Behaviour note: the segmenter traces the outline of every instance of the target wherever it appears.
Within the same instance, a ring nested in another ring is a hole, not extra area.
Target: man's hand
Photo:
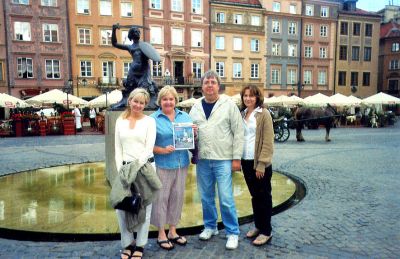
[[[239,160],[232,160],[232,171],[240,171],[241,169],[241,161]]]
[[[260,171],[256,171],[256,177],[259,179],[263,178],[265,173]]]

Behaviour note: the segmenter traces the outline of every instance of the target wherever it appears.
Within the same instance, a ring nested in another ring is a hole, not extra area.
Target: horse
[[[318,128],[320,124],[325,126],[326,132],[325,141],[329,142],[331,140],[329,136],[330,130],[333,125],[335,120],[335,116],[338,115],[336,110],[328,104],[325,108],[320,107],[316,108],[304,107],[300,107],[295,110],[294,114],[296,130],[296,139],[300,142],[305,141],[302,134],[301,130],[303,129],[304,125],[308,125],[308,127],[314,126],[312,127]]]

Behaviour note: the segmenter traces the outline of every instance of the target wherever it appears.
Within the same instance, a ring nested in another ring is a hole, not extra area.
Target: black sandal
[[[176,244],[181,246],[185,246],[187,244],[187,240],[184,240],[183,237],[178,235],[178,236],[173,238],[169,238],[169,240]],[[181,240],[181,242],[178,241]]]
[[[127,256],[127,259],[131,259],[133,254],[137,248],[135,247],[137,246],[135,246],[131,244],[132,245],[130,245],[125,248],[124,249],[121,253],[121,257],[122,259],[122,255]],[[129,251],[129,255],[126,251],[125,253],[124,250],[128,250]]]
[[[142,247],[137,246],[134,251],[134,252],[130,258],[137,258],[141,259],[143,257],[144,253],[144,248]],[[135,252],[139,252],[142,254],[140,255],[135,255]]]
[[[169,241],[171,240],[166,239],[168,240],[157,240],[157,244],[163,249],[168,250],[168,251],[173,249],[174,247],[174,245]],[[162,244],[168,244],[171,246],[169,247],[163,246]]]

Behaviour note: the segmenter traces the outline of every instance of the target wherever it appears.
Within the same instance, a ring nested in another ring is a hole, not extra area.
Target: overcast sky
[[[359,8],[368,11],[378,11],[384,8],[386,4],[387,6],[389,3],[389,0],[358,0],[357,4],[357,8]],[[400,5],[400,0],[393,0],[394,5]],[[393,1],[391,0],[390,0],[391,3]]]

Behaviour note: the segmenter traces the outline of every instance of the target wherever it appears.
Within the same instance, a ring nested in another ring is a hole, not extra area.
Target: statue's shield
[[[156,50],[152,45],[146,42],[140,41],[139,43],[139,47],[142,52],[150,59],[156,62],[160,62],[161,60],[159,53]]]

